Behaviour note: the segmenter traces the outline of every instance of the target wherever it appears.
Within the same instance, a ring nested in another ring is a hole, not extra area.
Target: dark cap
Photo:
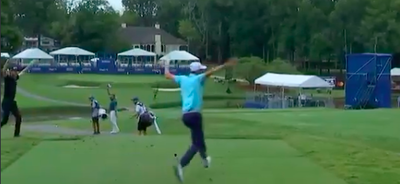
[[[9,70],[13,71],[17,71],[18,69],[18,67],[14,66],[10,67],[9,66]]]

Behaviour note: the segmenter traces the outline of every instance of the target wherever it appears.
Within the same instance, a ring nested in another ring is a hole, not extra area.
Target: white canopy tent
[[[118,52],[118,56],[130,56],[134,57],[141,56],[156,56],[156,54],[139,48],[135,48],[133,49],[119,53]]]
[[[10,55],[7,53],[2,52],[1,54],[1,58],[10,58]]]
[[[29,67],[38,62],[39,62],[40,65],[50,65],[51,62],[54,58],[50,55],[43,51],[37,48],[29,48],[19,53],[11,58],[12,59],[14,59],[19,60],[19,64],[22,65]],[[24,62],[28,59],[29,63]]]
[[[76,47],[66,47],[49,53],[52,55],[57,56],[56,59],[59,65],[64,66],[69,66],[67,65],[74,66],[80,66],[78,65],[90,66],[92,65],[90,61],[95,55],[95,53]]]
[[[138,48],[133,48],[133,49],[119,53],[118,54],[117,56],[119,57],[118,62],[119,66],[124,67],[130,66],[129,65],[131,62],[132,66],[139,66],[143,64],[144,64],[147,66],[152,66],[152,64],[155,64],[157,58],[157,54]],[[149,56],[150,58],[151,56],[152,63],[148,63]]]
[[[394,76],[399,77],[400,75],[400,68],[394,68],[392,69],[391,70],[391,76]]]
[[[79,56],[95,56],[95,54],[86,50],[76,47],[67,47],[54,51],[50,52],[50,55],[62,55]]]
[[[51,59],[52,61],[53,57],[52,56],[41,50],[37,48],[30,48],[23,51],[12,57],[12,59]]]
[[[271,86],[287,87],[296,88],[333,88],[334,86],[320,77],[313,75],[298,75],[282,74],[268,73],[260,77],[255,80],[255,84]]]
[[[333,102],[331,97],[325,97],[322,99],[317,97],[309,96],[303,93],[302,88],[326,88],[330,90],[334,87],[334,85],[317,76],[313,75],[298,75],[284,74],[268,73],[260,77],[255,80],[255,84],[267,86],[267,93],[263,96],[267,96],[269,106],[282,107],[287,107],[291,105],[302,107],[307,105],[307,101],[312,101],[316,104],[321,104],[322,101],[323,106],[333,106]],[[285,88],[298,88],[298,94],[285,96]],[[279,94],[275,95],[274,93],[270,93],[270,86],[277,87],[281,88]],[[295,105],[295,101],[297,101],[297,105]]]
[[[198,61],[199,59],[199,58],[193,55],[186,51],[181,51],[177,50],[169,53],[161,58],[160,57],[160,61],[175,61],[173,60],[180,61]]]

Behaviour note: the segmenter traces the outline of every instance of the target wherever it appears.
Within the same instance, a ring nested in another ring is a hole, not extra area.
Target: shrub
[[[149,107],[153,109],[157,109],[170,108],[179,107],[181,106],[181,102],[180,101],[177,101],[173,102],[168,102],[158,103],[150,104]]]
[[[204,103],[204,107],[221,108],[233,107],[237,107],[239,105],[237,104],[242,104],[244,100],[244,97],[242,96],[221,95],[208,95],[210,96],[205,96],[203,97]],[[150,108],[155,109],[170,108],[181,107],[181,101],[175,101],[171,102],[155,103],[150,105]]]
[[[278,58],[271,62],[266,64],[261,58],[257,57],[243,57],[245,58],[240,58],[239,61],[238,66],[236,66],[235,75],[236,78],[242,78],[246,80],[251,84],[254,84],[255,79],[269,72],[273,73],[292,74],[300,74],[300,73],[296,68],[296,67],[288,62]]]
[[[104,85],[106,85],[98,82],[83,81],[75,80],[68,80],[67,82],[62,85],[75,85],[82,86],[97,87]]]
[[[266,70],[269,72],[275,73],[290,74],[301,74],[296,68],[295,66],[286,61],[279,58],[277,58],[270,63],[266,65]]]
[[[205,101],[203,107],[206,108],[237,108],[242,107],[242,106],[244,102],[243,100],[219,100],[217,101]],[[150,108],[155,109],[172,108],[181,107],[181,102],[164,102],[166,103],[162,103],[152,104],[151,103]]]
[[[244,58],[240,58],[239,61],[238,66],[236,66],[235,73],[235,77],[238,78],[242,78],[246,80],[251,84],[254,84],[254,80],[263,75],[267,72],[267,70],[265,62],[260,58],[256,57],[246,57]]]
[[[169,89],[175,88],[179,88],[179,85],[172,81],[159,81],[161,82],[156,82],[151,84],[150,86],[153,88],[168,88],[166,89],[170,88]]]

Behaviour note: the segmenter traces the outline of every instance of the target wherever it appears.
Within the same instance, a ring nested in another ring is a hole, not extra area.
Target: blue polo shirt
[[[191,74],[187,76],[185,75],[176,75],[174,79],[177,84],[179,84],[181,90],[182,106],[182,110],[184,113],[187,112],[200,112],[202,108],[203,100],[203,96],[204,82],[206,77],[205,74],[201,74],[197,75],[195,74]]]

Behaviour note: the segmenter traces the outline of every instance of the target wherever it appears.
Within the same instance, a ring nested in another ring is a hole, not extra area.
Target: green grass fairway
[[[10,184],[52,183],[65,184],[77,183],[96,184],[105,184],[116,183],[120,184],[141,183],[156,183],[173,184],[177,182],[173,176],[172,167],[174,160],[173,153],[182,153],[188,144],[187,137],[176,136],[152,137],[142,137],[134,138],[130,136],[116,136],[114,137],[103,137],[88,139],[84,141],[50,142],[42,143],[24,156],[2,173],[2,182]],[[186,169],[186,183],[199,184],[211,183],[220,184],[228,183],[233,184],[253,183],[290,184],[302,183],[313,184],[346,184],[344,182],[315,164],[282,141],[250,140],[215,140],[207,140],[210,151],[214,158],[212,167],[208,169],[203,168],[198,158]],[[22,172],[24,177],[19,177]]]
[[[174,153],[183,154],[189,143],[189,130],[182,124],[179,92],[159,92],[157,100],[153,102],[153,87],[159,85],[163,88],[176,88],[175,84],[168,82],[161,76],[62,74],[26,74],[19,80],[20,94],[16,96],[24,118],[22,137],[16,139],[12,137],[13,131],[12,122],[1,129],[1,181],[7,184],[29,184],[33,183],[52,184],[135,184],[173,184],[178,183],[173,176]],[[193,184],[334,184],[400,184],[400,132],[399,109],[353,110],[345,110],[321,108],[303,108],[268,110],[240,109],[233,105],[244,101],[245,91],[232,86],[233,94],[226,94],[226,85],[216,83],[210,80],[205,83],[203,119],[209,154],[214,158],[210,169],[203,169],[197,157],[186,171],[186,183]],[[106,91],[106,83],[111,83],[119,101],[119,107],[132,107],[131,96],[137,96],[156,112],[163,135],[156,135],[154,127],[150,127],[149,136],[139,137],[133,134],[136,130],[137,120],[132,118],[133,112],[124,111],[118,112],[118,123],[121,130],[120,134],[112,136],[107,134],[111,130],[109,120],[101,121],[102,134],[98,136],[91,136],[92,127],[89,117],[89,108],[63,103],[59,101],[75,102],[89,104],[88,96],[93,94],[106,109],[109,101]],[[84,89],[63,88],[66,84],[93,87]],[[83,119],[68,119],[71,117],[83,117]],[[29,122],[30,116],[38,118]],[[47,99],[60,100],[55,102]]]
[[[92,83],[90,82],[105,83],[133,83],[140,84],[145,82],[150,83],[162,81],[166,81],[168,80],[164,78],[164,75],[109,75],[89,74],[62,74],[56,76],[58,80],[71,81],[78,81],[87,82]]]
[[[74,139],[79,138],[78,136],[58,135],[60,134],[45,133],[35,132],[23,131],[24,136],[17,139],[13,138],[13,127],[9,126],[6,126],[1,129],[1,172],[5,169],[15,161],[19,159],[23,155],[29,151],[41,142],[44,141],[64,139]]]
[[[25,90],[36,95],[43,96],[52,99],[70,102],[75,102],[84,104],[88,103],[88,97],[92,95],[95,96],[102,105],[107,106],[109,99],[106,89],[108,83],[112,83],[112,92],[116,94],[119,100],[120,106],[132,106],[131,100],[133,96],[137,96],[144,102],[148,104],[153,102],[153,95],[154,87],[160,84],[165,84],[159,88],[176,88],[174,83],[165,79],[163,76],[156,75],[152,76],[122,75],[102,75],[80,74],[54,74],[50,75],[46,74],[27,74],[20,79],[19,86]],[[211,80],[206,83],[205,90],[205,96],[215,96],[212,100],[217,101],[225,100],[219,96],[227,96],[226,91],[226,85],[215,83]],[[168,102],[179,102],[180,100],[179,91],[159,91],[157,99],[157,103]],[[232,87],[233,94],[228,96],[235,95],[241,97],[238,99],[244,99],[245,97],[243,91]],[[92,88],[64,88],[68,85],[73,85],[90,87]]]
[[[314,162],[350,184],[396,184],[400,179],[400,136],[398,132],[400,125],[396,120],[399,111],[395,109],[366,110],[362,111],[350,111],[327,109],[311,109],[266,110],[217,110],[204,110],[204,119],[207,138],[225,139],[233,141],[237,139],[260,140],[280,140],[284,141]],[[179,110],[164,109],[156,111],[162,131],[166,135],[187,135],[188,131],[181,123]],[[120,113],[119,122],[121,130],[125,133],[133,134],[136,127],[135,123],[130,117],[131,113]],[[67,122],[56,123],[61,127],[82,129],[90,131],[91,127],[87,120],[74,120]],[[106,133],[111,130],[109,123],[106,121],[102,123],[102,127]],[[154,135],[155,131],[151,127],[150,134]]]

